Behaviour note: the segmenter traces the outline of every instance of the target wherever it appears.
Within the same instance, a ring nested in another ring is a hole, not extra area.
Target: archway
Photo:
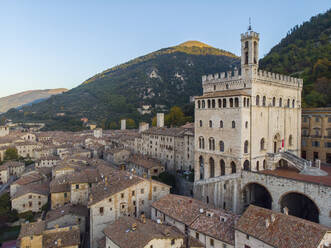
[[[245,160],[244,164],[243,165],[243,169],[247,171],[250,171],[250,165],[248,160]]]
[[[281,209],[284,209],[286,206],[288,210],[288,214],[291,215],[311,221],[318,223],[319,223],[319,210],[315,203],[309,198],[303,194],[295,192],[291,192],[284,195],[280,198],[280,203]]]
[[[223,159],[221,159],[220,162],[220,167],[221,175],[220,173],[221,176],[225,175],[225,163]]]
[[[274,153],[277,153],[280,147],[280,136],[281,135],[277,134],[274,136],[273,143],[273,147]]]
[[[202,156],[200,156],[199,159],[199,165],[200,169],[199,167],[200,175],[200,180],[204,179],[204,160]]]
[[[248,183],[243,189],[243,201],[245,209],[249,204],[250,204],[258,206],[269,209],[273,208],[272,207],[272,199],[271,195],[267,189],[263,186],[257,183]]]
[[[209,162],[210,174],[210,178],[213,178],[215,175],[215,166],[214,159],[211,157],[210,156]]]

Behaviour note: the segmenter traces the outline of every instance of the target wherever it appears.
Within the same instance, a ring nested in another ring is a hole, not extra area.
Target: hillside
[[[11,110],[5,116],[12,119],[45,121],[49,128],[63,129],[70,125],[70,129],[77,130],[81,125],[77,121],[84,117],[96,122],[104,128],[108,128],[110,123],[124,117],[133,119],[137,122],[142,120],[149,121],[156,110],[156,104],[161,105],[165,110],[175,105],[183,106],[188,104],[191,96],[202,94],[201,75],[225,71],[234,66],[240,66],[239,58],[230,52],[215,48],[197,41],[189,41],[176,46],[163,49],[132,60],[126,63],[116,66],[94,76],[84,82],[79,86],[63,94],[52,97],[41,103],[30,106],[24,107],[22,112]],[[136,110],[143,105],[152,105],[152,115],[142,115]],[[55,117],[58,112],[65,113],[65,117]]]
[[[308,21],[299,26],[297,25],[289,31],[286,37],[282,39],[280,43],[271,49],[269,53],[260,61],[260,67],[265,70],[299,77],[304,79],[303,102],[303,106],[318,107],[331,106],[331,10],[328,10],[326,13],[315,16]]]
[[[7,111],[12,108],[16,108],[20,107],[24,105],[28,105],[33,103],[40,102],[50,97],[50,96],[59,94],[64,92],[68,90],[66,89],[61,88],[57,89],[35,90],[26,91],[0,98],[0,113],[3,113]]]

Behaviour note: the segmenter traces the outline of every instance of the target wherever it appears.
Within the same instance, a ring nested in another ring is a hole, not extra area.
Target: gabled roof
[[[12,196],[12,200],[22,196],[28,194],[32,193],[41,195],[48,196],[49,192],[49,184],[29,184],[31,185],[26,185],[23,187],[18,188],[16,193]]]
[[[63,216],[70,214],[77,216],[86,217],[88,216],[88,210],[86,206],[69,204],[67,204],[63,206],[53,210],[48,211],[46,215],[46,222],[49,222],[57,219]]]
[[[80,243],[80,232],[79,228],[70,228],[69,230],[57,231],[48,231],[44,232],[43,237],[43,248],[65,247],[78,246]]]
[[[20,239],[23,237],[31,236],[36,235],[42,235],[42,233],[45,229],[45,221],[37,221],[39,222],[27,223],[21,225],[20,233],[18,239]]]
[[[235,227],[239,231],[258,239],[271,246],[279,248],[310,248],[317,247],[321,240],[328,231],[330,232],[331,228],[326,227],[297,217],[276,212],[270,210],[252,205],[251,204],[240,218]],[[266,221],[267,219],[270,223],[267,228]],[[272,221],[272,216],[274,217],[274,221]]]

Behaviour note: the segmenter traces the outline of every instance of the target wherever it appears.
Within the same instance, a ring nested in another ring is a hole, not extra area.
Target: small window
[[[109,202],[112,202],[112,198],[109,198]]]
[[[76,186],[76,189],[79,189],[79,184],[76,184],[75,188]]]
[[[245,124],[245,128],[248,128],[248,121],[246,121]]]
[[[236,124],[235,126],[235,121],[232,121],[232,128],[235,128]]]
[[[292,104],[292,108],[295,108],[295,100],[293,98]]]
[[[199,233],[197,231],[195,236],[197,240],[198,239],[199,241]]]
[[[259,106],[260,104],[260,96],[258,94],[256,97],[256,106]]]
[[[121,193],[121,198],[124,198],[124,193]]]
[[[276,106],[276,99],[277,98],[273,97],[272,104],[274,106]]]
[[[212,246],[213,248],[214,244],[214,240],[212,239],[210,239],[210,246]]]
[[[209,127],[212,128],[212,120],[210,120],[209,123]]]
[[[266,96],[263,96],[263,100],[262,105],[265,106],[266,106]]]
[[[64,193],[64,198],[67,198],[67,192]]]
[[[132,196],[135,196],[135,191],[132,191]]]
[[[171,245],[174,245],[175,243],[175,239],[172,239],[171,241]]]
[[[104,208],[102,207],[99,208],[99,212],[102,216],[104,213]]]
[[[203,125],[203,123],[201,119],[199,122],[199,126],[202,127]]]

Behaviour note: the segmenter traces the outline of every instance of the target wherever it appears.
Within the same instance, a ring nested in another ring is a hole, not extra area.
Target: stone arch
[[[225,163],[223,159],[221,159],[220,162],[220,174],[221,176],[225,175]]]
[[[211,102],[209,98],[207,101],[207,104],[208,108],[211,108]]]
[[[311,221],[318,223],[319,223],[319,220],[320,210],[318,206],[312,198],[306,194],[298,191],[287,191],[280,197],[278,203],[282,211],[286,207],[288,210],[288,214],[291,215]]]
[[[245,208],[250,204],[258,206],[269,209],[272,209],[272,201],[273,203],[272,195],[266,186],[257,182],[249,182],[243,187],[242,196],[243,203]]]
[[[202,100],[202,108],[205,108],[205,100]]]
[[[274,136],[273,141],[273,152],[276,153],[277,153],[279,148],[280,148],[280,142],[281,142],[280,138],[280,134],[278,133]]]
[[[200,110],[201,106],[201,102],[202,101],[198,100],[198,107]]]
[[[226,108],[226,104],[227,106],[226,102],[227,102],[225,98],[223,100],[223,108]]]
[[[231,164],[231,172],[232,174],[236,173],[236,165],[234,161],[232,161]]]
[[[218,99],[218,107],[221,108],[222,106],[222,100],[220,99]]]
[[[249,144],[248,140],[245,140],[244,145],[244,153],[248,153]]]
[[[229,103],[230,101],[230,107],[232,108],[234,104],[233,99],[234,98],[230,98]]]

